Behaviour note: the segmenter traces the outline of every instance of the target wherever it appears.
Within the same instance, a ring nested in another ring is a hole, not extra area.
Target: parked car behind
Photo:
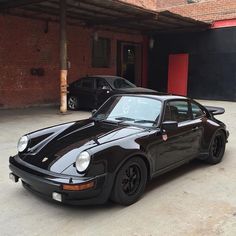
[[[158,92],[146,88],[138,87],[122,77],[105,75],[97,75],[93,76],[85,77],[75,81],[69,85],[68,104],[68,109],[75,110],[83,108],[92,109],[97,108],[101,105],[110,97],[115,94],[122,94],[126,93],[133,94],[143,93],[147,94],[154,94]]]

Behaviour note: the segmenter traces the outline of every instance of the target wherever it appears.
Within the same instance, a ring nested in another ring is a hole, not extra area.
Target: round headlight
[[[85,152],[81,152],[77,158],[76,161],[76,168],[78,171],[79,172],[83,172],[88,168],[90,161],[91,157],[90,159],[90,154],[88,152],[84,151]]]
[[[23,136],[19,139],[17,147],[18,151],[18,152],[22,152],[25,151],[28,145],[28,137],[27,136]]]

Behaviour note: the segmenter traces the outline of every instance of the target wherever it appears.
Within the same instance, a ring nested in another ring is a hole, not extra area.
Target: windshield
[[[109,84],[113,87],[111,88],[118,89],[133,88],[137,87],[136,86],[127,80],[123,78],[115,78],[117,79],[108,80]]]
[[[137,96],[116,96],[110,98],[99,110],[94,116],[93,118],[97,120],[108,121],[119,123],[123,123],[135,125],[139,125],[149,127],[156,126],[160,114],[162,103],[158,100],[150,98]]]

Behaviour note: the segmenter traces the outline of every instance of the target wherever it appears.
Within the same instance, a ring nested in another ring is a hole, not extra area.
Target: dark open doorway
[[[122,77],[123,77],[139,87],[141,84],[141,44],[132,43],[126,42],[118,42],[117,51],[117,74]]]

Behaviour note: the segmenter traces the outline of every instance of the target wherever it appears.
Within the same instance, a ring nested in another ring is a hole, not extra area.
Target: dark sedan
[[[150,94],[154,94],[158,92],[146,88],[138,87],[127,80],[121,77],[114,76],[100,75],[90,76],[75,81],[69,85],[68,92],[68,108],[71,110],[83,109],[84,108],[89,109],[93,109],[97,108],[103,104],[107,99],[113,95],[118,94],[122,94],[126,93],[133,94],[141,93]]]
[[[223,113],[224,109],[213,107],[205,107],[191,99],[179,96],[163,95],[114,95],[89,119],[67,123],[47,128],[24,135],[18,142],[18,155],[10,157],[10,178],[16,183],[20,178],[24,187],[44,197],[60,202],[72,204],[99,204],[104,203],[109,199],[120,204],[129,205],[137,201],[144,191],[147,182],[153,178],[184,164],[195,158],[199,158],[210,164],[218,164],[222,159],[225,151],[225,147],[229,134],[224,123],[214,118],[214,115]]]

